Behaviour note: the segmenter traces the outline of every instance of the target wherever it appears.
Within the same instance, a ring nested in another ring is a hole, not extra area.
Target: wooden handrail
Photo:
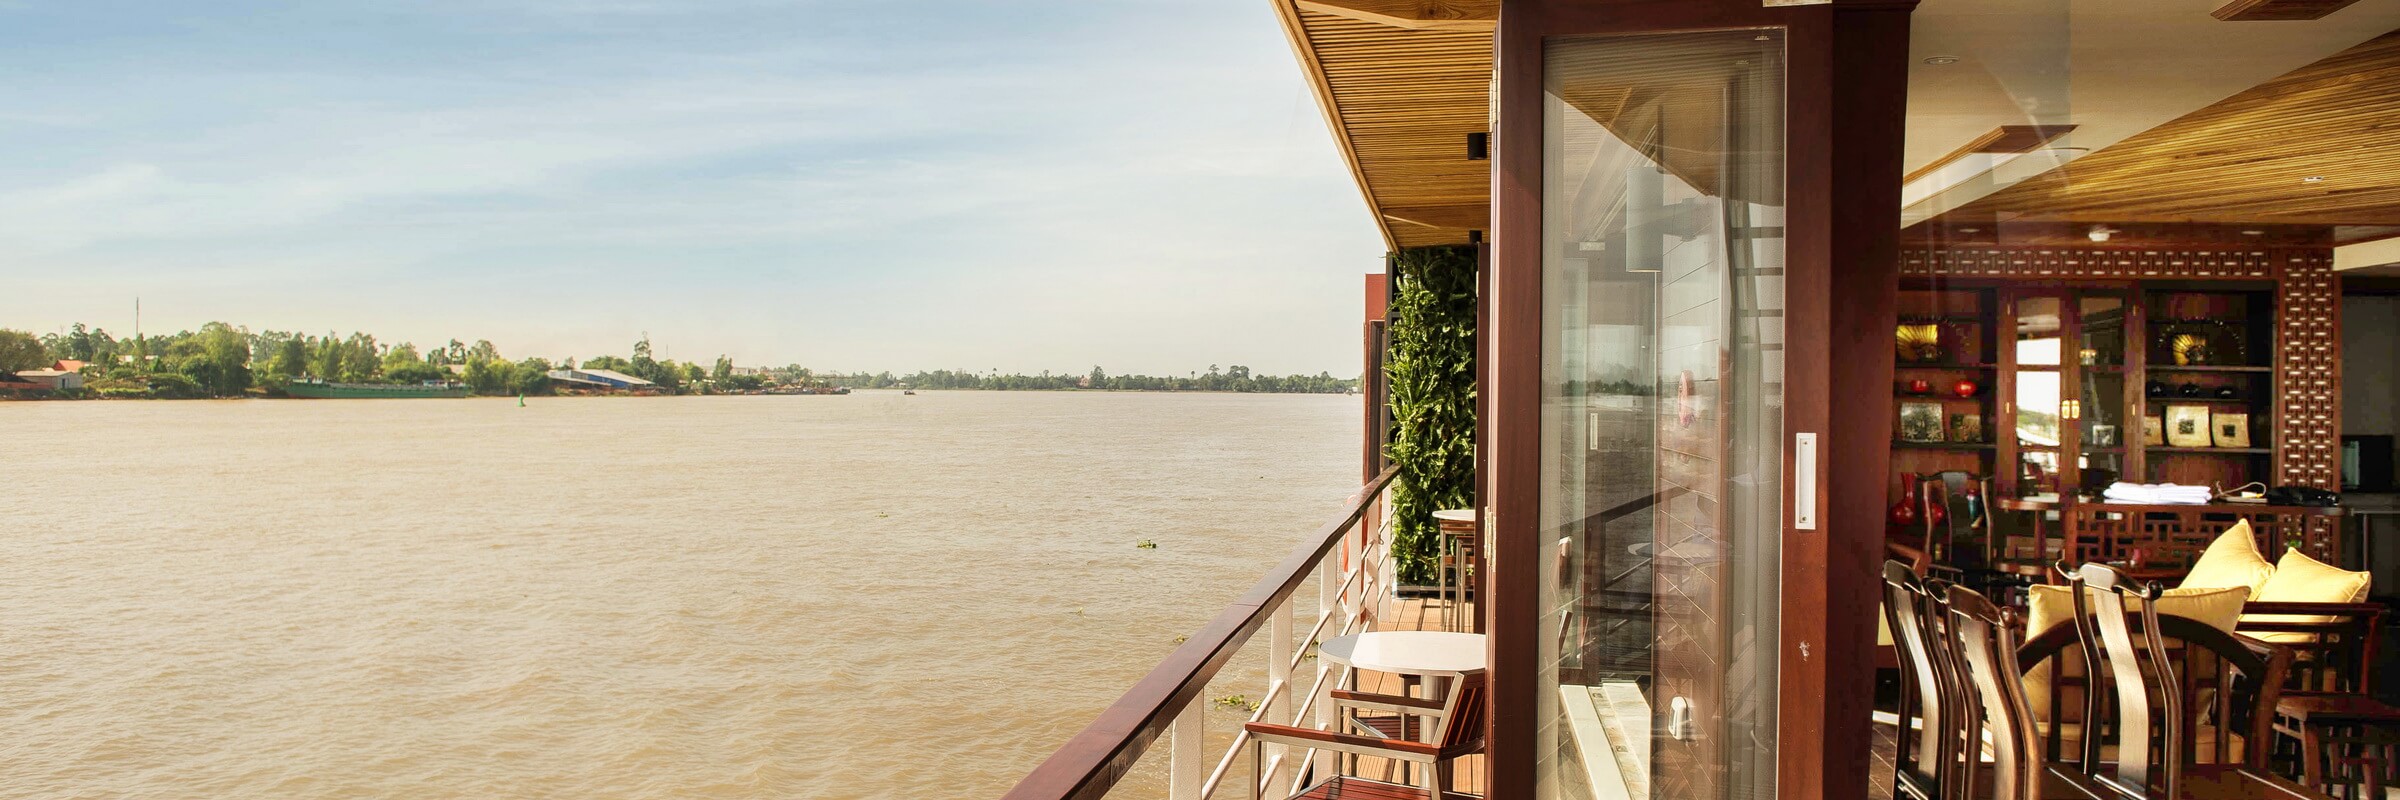
[[[1343,515],[1315,532],[1252,587],[1195,632],[1084,729],[1071,738],[1002,797],[1006,800],[1099,800],[1122,778],[1185,708],[1199,697],[1213,678],[1301,585],[1315,565],[1359,523],[1397,473],[1396,465],[1379,472],[1346,506]]]

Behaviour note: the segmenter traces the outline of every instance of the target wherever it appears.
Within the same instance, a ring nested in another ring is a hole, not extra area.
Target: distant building
[[[601,369],[557,369],[546,373],[551,380],[591,388],[630,390],[638,390],[656,387],[653,382],[611,370]]]
[[[87,362],[79,360],[69,360],[63,359],[55,362],[50,366],[50,369],[70,372],[78,372],[86,366]]]
[[[18,380],[36,384],[51,390],[78,390],[84,387],[83,375],[76,371],[56,369],[41,369],[15,372]]]
[[[746,367],[734,366],[730,368],[730,375],[742,376],[763,375],[767,373],[767,368],[757,367]]]

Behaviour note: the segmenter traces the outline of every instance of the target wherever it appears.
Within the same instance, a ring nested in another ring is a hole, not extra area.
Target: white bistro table
[[[1426,698],[1446,700],[1461,678],[1486,671],[1486,638],[1484,634],[1438,631],[1370,631],[1326,640],[1318,646],[1319,657],[1329,664],[1420,678],[1424,679]],[[1320,696],[1316,702],[1327,703],[1329,698]],[[1330,694],[1330,680],[1325,688]]]
[[[1482,673],[1486,668],[1486,638],[1483,634],[1437,631],[1371,631],[1325,640],[1319,647],[1318,654],[1329,662],[1366,670],[1431,678],[1447,679]]]

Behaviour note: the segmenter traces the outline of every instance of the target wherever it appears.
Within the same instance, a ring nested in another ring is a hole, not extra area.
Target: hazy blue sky
[[[151,332],[223,320],[260,329],[369,331],[387,342],[490,338],[509,356],[622,354],[643,330],[672,357],[854,369],[983,368],[1177,372],[1239,362],[1261,371],[1357,373],[1359,274],[1379,269],[1381,247],[1265,0],[943,2],[587,0],[0,1],[0,237],[0,326],[48,332],[80,320],[128,334],[137,293]]]

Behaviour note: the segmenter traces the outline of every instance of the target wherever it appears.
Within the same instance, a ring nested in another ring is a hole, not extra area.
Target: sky
[[[1266,0],[1102,0],[993,2],[690,0],[323,0],[188,2],[0,0],[0,185],[0,326],[48,334],[80,321],[129,335],[137,295],[146,333],[190,329],[218,319],[258,330],[367,331],[387,343],[490,339],[509,357],[624,355],[645,332],[663,357],[837,370],[984,369],[1180,373],[1239,363],[1264,373],[1357,374],[1361,273],[1380,271],[1383,246]]]

